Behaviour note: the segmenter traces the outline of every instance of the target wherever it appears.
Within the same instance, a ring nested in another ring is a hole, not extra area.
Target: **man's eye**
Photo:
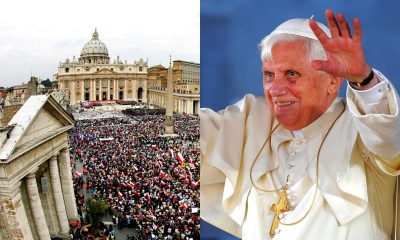
[[[264,72],[264,79],[268,81],[272,81],[274,77],[274,73],[270,72],[266,72],[268,71]]]
[[[290,77],[298,77],[301,75],[297,72],[292,70],[290,70],[287,72],[287,76]]]

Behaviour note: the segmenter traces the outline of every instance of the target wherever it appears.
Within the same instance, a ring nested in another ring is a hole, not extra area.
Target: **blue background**
[[[227,105],[235,102],[242,98],[244,94],[251,93],[263,96],[260,57],[258,45],[262,38],[283,22],[292,18],[308,18],[314,15],[314,19],[327,25],[324,14],[326,8],[331,8],[335,13],[342,12],[351,24],[354,17],[361,19],[363,47],[367,62],[384,74],[399,88],[400,82],[398,78],[400,66],[400,14],[400,1],[366,0],[351,1],[313,0],[208,0],[201,0],[201,107],[208,107],[218,111]],[[201,227],[201,239],[237,239],[211,226],[203,221]],[[345,93],[343,84],[340,96]]]

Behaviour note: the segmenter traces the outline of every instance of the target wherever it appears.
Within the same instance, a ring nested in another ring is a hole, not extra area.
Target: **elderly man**
[[[201,217],[212,224],[243,239],[390,239],[394,225],[394,197],[395,183],[400,167],[400,127],[398,95],[393,86],[381,73],[373,69],[365,60],[361,43],[361,27],[359,19],[353,19],[354,35],[350,31],[347,21],[342,14],[334,15],[331,10],[326,10],[329,28],[311,19],[292,19],[282,24],[261,41],[262,70],[265,99],[247,94],[243,100],[217,113],[205,108],[201,113]],[[337,98],[340,86],[345,79],[348,83],[346,101]]]

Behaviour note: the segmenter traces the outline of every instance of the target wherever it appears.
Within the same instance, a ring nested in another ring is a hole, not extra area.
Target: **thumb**
[[[316,70],[318,70],[326,72],[331,74],[333,71],[331,64],[327,61],[319,60],[315,60],[311,62],[311,66]]]

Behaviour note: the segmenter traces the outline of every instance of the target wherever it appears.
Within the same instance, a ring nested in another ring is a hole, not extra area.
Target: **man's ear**
[[[332,95],[333,94],[337,94],[343,81],[343,78],[339,77],[331,76],[330,79],[328,90],[328,94]]]

